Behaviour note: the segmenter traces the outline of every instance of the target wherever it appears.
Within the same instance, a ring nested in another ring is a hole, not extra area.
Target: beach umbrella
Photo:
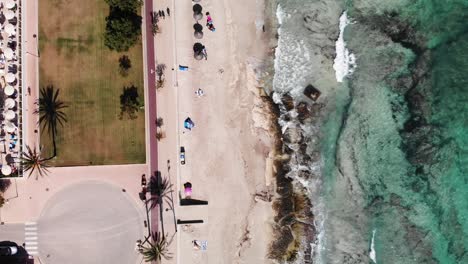
[[[10,35],[14,35],[15,33],[15,26],[9,23],[5,26],[5,29],[4,29],[6,33]]]
[[[11,83],[15,81],[16,79],[15,75],[12,73],[10,72],[5,75],[5,80],[9,83]]]
[[[13,87],[9,85],[4,88],[4,93],[9,96],[13,95],[15,91],[14,87]]]
[[[6,10],[4,13],[5,18],[8,20],[9,20],[15,17],[15,13],[11,10]]]
[[[187,118],[184,122],[184,127],[187,129],[191,130],[195,125],[191,119],[189,118]]]
[[[199,13],[201,14],[203,9],[201,5],[200,4],[196,4],[194,5],[193,6],[193,12],[195,13]]]
[[[16,5],[16,3],[12,0],[6,0],[5,6],[9,9],[13,9]]]
[[[202,10],[202,6],[198,4],[195,4],[193,7],[193,13],[194,11],[193,18],[198,21],[199,20],[203,18]]]
[[[5,100],[4,107],[8,109],[13,108],[16,104],[15,100],[11,98],[8,98]]]
[[[197,22],[197,23],[194,24],[193,27],[196,32],[200,32],[203,31],[203,26]]]
[[[196,53],[201,53],[205,47],[204,46],[203,44],[196,42],[198,43],[195,43],[193,47],[193,51]]]
[[[12,120],[14,119],[16,115],[14,111],[10,110],[7,110],[5,113],[5,118],[8,120]]]
[[[12,59],[14,54],[12,49],[11,48],[7,48],[6,50],[5,48],[4,54],[7,59]]]
[[[12,122],[6,122],[5,126],[5,130],[9,133],[13,133],[15,131],[16,127]]]
[[[11,167],[8,165],[4,164],[3,166],[2,164],[2,168],[1,171],[3,175],[10,175],[12,171]]]

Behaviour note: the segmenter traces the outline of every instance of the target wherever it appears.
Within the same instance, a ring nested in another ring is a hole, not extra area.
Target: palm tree
[[[40,97],[37,103],[38,107],[34,112],[34,114],[40,114],[39,122],[42,126],[42,130],[45,130],[47,128],[49,135],[51,135],[53,143],[53,155],[49,159],[55,158],[57,154],[56,143],[56,137],[58,130],[58,125],[64,126],[63,125],[66,121],[67,123],[66,114],[61,110],[69,106],[63,102],[58,99],[60,88],[54,91],[54,87],[51,84],[46,87],[41,88],[40,93]]]
[[[155,223],[158,223],[158,219],[160,216],[161,226],[164,234],[164,227],[162,221],[163,221],[162,217],[163,211],[163,201],[166,201],[167,205],[172,209],[172,198],[170,195],[172,192],[172,184],[170,183],[168,178],[162,178],[159,170],[155,175],[151,176],[148,188],[151,195],[151,197],[146,201],[146,205],[150,206],[146,208],[149,210],[155,209],[156,214],[155,216]],[[152,229],[158,231],[158,226],[152,226]]]
[[[49,172],[47,168],[48,166],[49,168],[48,161],[49,159],[42,158],[41,154],[41,150],[37,151],[36,147],[35,146],[32,150],[28,145],[26,145],[26,149],[27,151],[22,153],[21,162],[24,172],[30,171],[28,175],[28,179],[30,177],[35,170],[37,170],[38,174],[36,174],[36,180],[37,180],[39,176],[43,177]]]
[[[161,178],[159,171],[157,175],[155,175],[151,176],[149,184],[148,189],[151,195],[151,198],[146,201],[150,204],[150,209],[152,209],[159,205],[163,205],[162,204],[165,199],[167,203],[172,203],[172,197],[171,199],[170,194],[173,190],[172,189],[173,185],[169,182],[168,178]]]
[[[167,241],[165,236],[160,234],[159,232],[152,234],[152,241],[151,243],[148,239],[147,243],[149,244],[148,246],[144,246],[142,245],[139,250],[139,251],[143,256],[143,257],[146,262],[159,261],[163,258],[167,260],[173,259],[172,258],[172,253],[169,252],[168,247],[170,243],[170,242]]]

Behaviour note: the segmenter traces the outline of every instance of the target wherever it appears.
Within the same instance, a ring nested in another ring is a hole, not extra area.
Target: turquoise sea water
[[[322,263],[373,263],[369,256],[373,230],[375,233],[375,254],[377,263],[440,263],[444,264],[468,263],[468,1],[464,0],[386,0],[346,1],[348,13],[355,23],[347,27],[345,37],[348,47],[356,56],[357,68],[353,75],[338,88],[335,96],[336,109],[330,114],[322,127],[323,141],[322,148],[325,182],[323,192],[327,210]]]

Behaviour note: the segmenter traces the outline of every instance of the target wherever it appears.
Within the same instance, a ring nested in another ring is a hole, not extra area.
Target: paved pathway
[[[146,43],[147,87],[148,91],[147,93],[148,99],[147,101],[149,105],[147,106],[149,122],[147,124],[149,127],[149,141],[147,145],[150,149],[149,154],[149,160],[148,162],[150,175],[153,175],[158,169],[158,143],[156,138],[157,128],[156,124],[157,114],[155,76],[155,56],[154,39],[152,31],[152,18],[151,14],[153,11],[153,0],[146,0],[144,4],[144,16],[145,22],[144,26],[146,31]],[[155,232],[159,231],[159,212],[158,208],[151,210],[151,231]]]
[[[144,229],[143,222],[145,217],[128,194],[117,187],[107,183],[96,181],[85,181],[65,188],[53,196],[47,203],[36,224],[31,222],[30,232],[37,232],[37,236],[30,239],[32,241],[37,241],[40,247],[36,247],[26,240],[26,249],[30,248],[39,252],[42,263],[47,264],[99,264],[136,263],[140,256],[135,250],[135,241],[142,238]]]

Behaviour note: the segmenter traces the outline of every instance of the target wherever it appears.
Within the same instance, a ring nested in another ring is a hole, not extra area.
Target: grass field
[[[119,121],[120,107],[120,97],[123,87],[133,84],[138,87],[140,102],[144,103],[143,68],[142,47],[141,42],[126,53],[118,53],[110,50],[104,46],[103,36],[105,28],[105,18],[110,10],[104,0],[40,0],[39,6],[40,87],[51,85],[60,89],[60,98],[70,106],[63,111],[67,114],[68,122],[59,131],[57,139],[57,157],[54,161],[56,166],[68,166],[83,165],[145,163],[145,134],[144,109],[140,110],[137,119],[132,120],[124,119]],[[119,73],[119,59],[122,55],[126,55],[130,58],[132,66],[127,77],[122,77]],[[41,131],[41,143],[47,152],[52,153],[52,146],[50,137],[45,131]]]

